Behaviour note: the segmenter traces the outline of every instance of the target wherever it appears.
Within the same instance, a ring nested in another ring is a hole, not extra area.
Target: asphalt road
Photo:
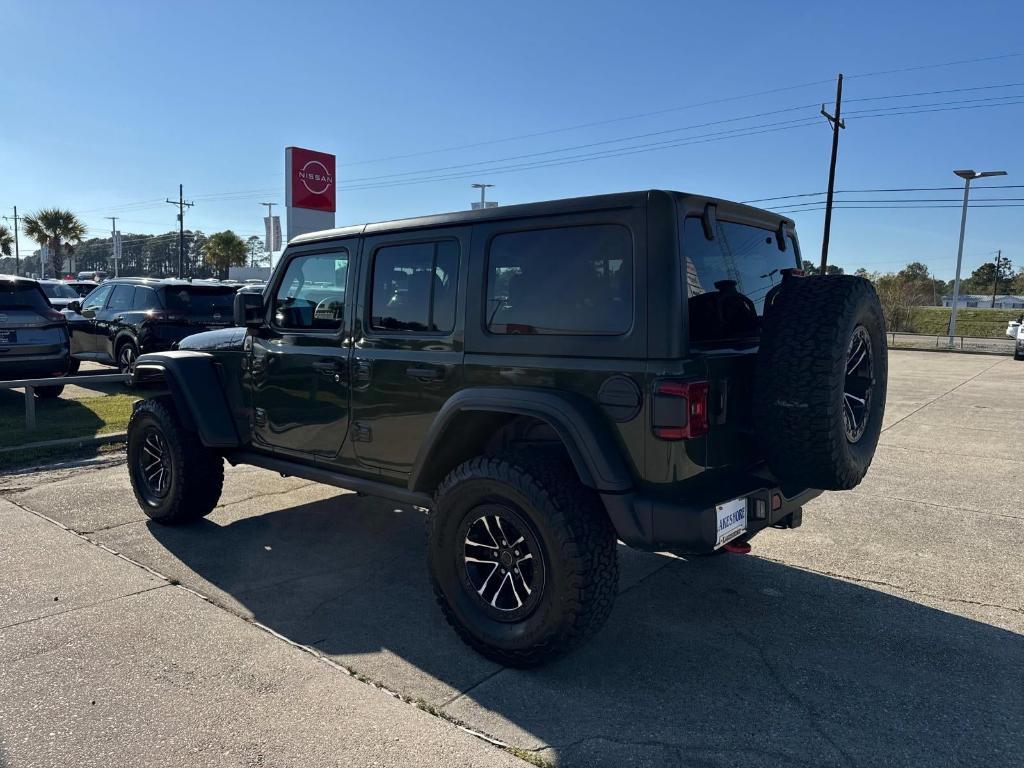
[[[467,650],[443,622],[425,581],[423,517],[414,510],[250,468],[230,469],[221,505],[203,522],[172,530],[147,523],[133,500],[123,462],[115,457],[89,466],[0,478],[5,543],[12,524],[32,527],[28,541],[48,542],[58,534],[93,554],[88,567],[46,543],[37,555],[0,547],[0,573],[21,575],[0,580],[0,628],[0,665],[0,766],[42,765],[79,755],[119,755],[126,764],[182,764],[182,751],[158,752],[144,736],[149,721],[168,744],[210,743],[209,764],[264,764],[215,760],[217,749],[247,749],[257,739],[266,765],[328,765],[325,743],[338,764],[357,763],[379,747],[378,720],[409,749],[403,764],[425,764],[450,747],[450,764],[509,760],[507,755],[400,700],[384,699],[418,719],[368,708],[383,694],[262,630],[261,625],[394,692],[560,766],[889,766],[1019,766],[1024,749],[1024,525],[1024,364],[996,357],[892,351],[886,427],[870,474],[854,492],[826,494],[807,506],[802,529],[766,532],[753,541],[753,554],[691,560],[621,550],[623,576],[619,599],[607,627],[582,650],[538,671],[505,670]],[[210,604],[113,556],[121,553],[208,598]],[[48,602],[21,607],[19,595],[67,591],[60,610]],[[112,585],[100,561],[133,571]],[[84,705],[85,699],[109,702],[107,720]],[[63,532],[25,510],[44,515],[82,535]],[[372,764],[386,764],[404,754],[397,747]]]

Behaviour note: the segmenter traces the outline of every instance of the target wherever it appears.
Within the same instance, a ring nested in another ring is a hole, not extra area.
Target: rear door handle
[[[437,380],[443,378],[444,374],[443,370],[439,368],[427,367],[415,367],[406,368],[406,374],[412,378],[423,381]]]

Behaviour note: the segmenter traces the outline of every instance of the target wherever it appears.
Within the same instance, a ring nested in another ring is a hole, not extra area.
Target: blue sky
[[[4,215],[55,205],[72,208],[97,236],[110,229],[104,216],[119,215],[122,233],[165,232],[175,227],[174,209],[161,200],[176,195],[179,181],[197,205],[187,213],[186,224],[210,232],[230,227],[244,236],[261,232],[262,201],[283,202],[283,147],[292,144],[335,152],[339,162],[339,224],[466,208],[475,195],[471,181],[493,182],[492,198],[504,204],[651,187],[686,190],[742,200],[825,190],[830,138],[824,118],[813,119],[821,102],[834,100],[834,74],[845,72],[844,111],[850,115],[841,146],[836,189],[958,186],[952,168],[1006,169],[1004,184],[1024,184],[1024,54],[1024,6],[1020,2],[928,3],[878,3],[482,2],[258,3],[45,2],[1,0],[0,13],[0,206]],[[941,278],[953,275],[960,210],[958,208],[835,211],[830,259],[849,269],[895,270],[910,260],[924,260]],[[967,234],[965,274],[999,247],[1018,266],[1024,266],[1024,207],[971,209]],[[822,212],[794,214],[805,256],[818,260]],[[904,194],[845,195],[847,199],[959,198],[957,190]],[[897,106],[938,111],[855,119],[854,111]],[[876,75],[871,73],[987,57],[998,59]],[[854,100],[955,89],[975,90],[863,102]],[[1023,188],[993,190],[974,197],[1024,197]],[[680,107],[771,90],[778,92],[687,108]],[[585,155],[581,162],[507,169]],[[588,158],[597,151],[629,149],[629,154]],[[645,145],[672,140],[678,145],[652,151]],[[747,128],[725,139],[721,130]]]

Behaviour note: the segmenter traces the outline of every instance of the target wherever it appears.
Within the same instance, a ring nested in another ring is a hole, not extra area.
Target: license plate
[[[745,498],[740,498],[716,505],[717,535],[716,548],[720,547],[745,532],[747,527],[747,511]]]
[[[17,332],[14,330],[0,330],[0,345],[12,345],[17,343]]]

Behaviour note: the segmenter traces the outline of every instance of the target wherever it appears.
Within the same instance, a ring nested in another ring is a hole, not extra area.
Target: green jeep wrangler
[[[799,527],[802,505],[825,489],[850,489],[863,479],[879,438],[886,393],[887,356],[882,311],[870,282],[851,276],[804,277],[792,220],[733,202],[674,192],[646,191],[529,204],[341,228],[292,239],[264,292],[235,296],[235,327],[195,334],[170,352],[141,355],[134,370],[134,383],[152,396],[137,405],[128,430],[128,463],[135,496],[150,519],[163,524],[185,523],[211,513],[221,493],[224,463],[249,464],[426,509],[428,570],[436,597],[448,621],[471,647],[500,663],[525,666],[551,659],[592,635],[609,616],[617,590],[617,541],[636,548],[696,555],[749,550],[748,541],[763,529]]]

